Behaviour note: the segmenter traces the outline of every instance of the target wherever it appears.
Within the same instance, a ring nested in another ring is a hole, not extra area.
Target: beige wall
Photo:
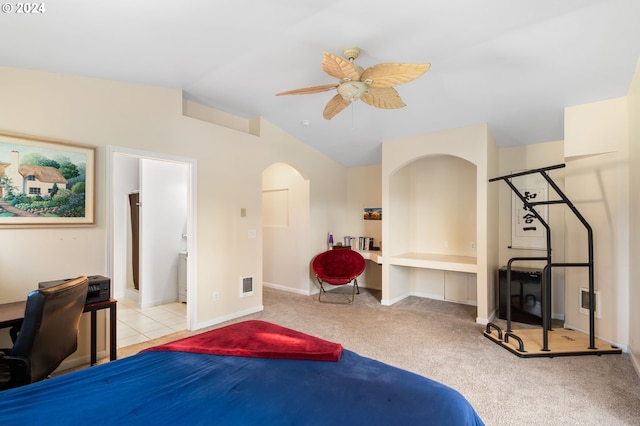
[[[629,244],[629,300],[627,308],[629,309],[629,350],[637,370],[640,374],[640,252],[640,228],[637,221],[640,217],[640,118],[640,69],[640,61],[639,59],[628,95],[629,131],[629,172],[630,178],[629,182],[630,206],[629,213],[630,221]]]
[[[263,173],[262,187],[263,191],[262,195],[263,199],[262,205],[263,247],[262,259],[263,263],[263,284],[271,287],[288,291],[309,295],[315,287],[311,285],[309,278],[309,262],[311,254],[309,248],[309,182],[303,178],[294,168],[284,163],[277,163],[268,167]]]
[[[475,242],[475,261],[478,315],[477,321],[481,323],[489,322],[495,308],[494,298],[495,272],[498,255],[495,249],[497,234],[497,190],[487,181],[497,173],[497,148],[486,124],[483,124],[383,142],[382,186],[383,202],[383,213],[386,219],[383,223],[384,259],[382,270],[382,302],[390,305],[411,294],[412,268],[400,264],[396,266],[392,257],[402,258],[404,253],[425,249],[424,245],[416,246],[413,236],[416,230],[411,224],[413,216],[421,213],[411,211],[413,181],[411,170],[405,166],[422,158],[444,155],[457,158],[475,166],[475,209],[474,225],[470,226],[470,231],[459,232],[450,229],[447,236],[440,234],[431,247],[450,245],[446,241],[456,244],[451,248],[445,247],[435,252],[450,255],[469,256],[471,242]],[[455,178],[443,179],[436,173],[428,178],[429,185],[445,187],[443,192],[455,193],[460,191]],[[447,251],[456,248],[457,252]]]
[[[407,159],[361,168],[347,169],[262,119],[246,121],[184,101],[179,90],[0,67],[0,129],[97,146],[96,226],[83,228],[0,229],[0,302],[20,300],[41,281],[79,275],[107,274],[106,145],[112,145],[197,159],[197,246],[196,273],[198,326],[205,326],[261,309],[261,285],[253,297],[239,298],[238,279],[242,275],[253,274],[257,283],[262,283],[262,172],[278,161],[293,166],[309,184],[309,235],[301,250],[308,259],[326,248],[326,235],[330,230],[338,238],[356,233],[370,233],[388,249],[384,235],[391,234],[359,219],[362,207],[378,203],[385,208],[393,196],[382,179],[410,160],[430,153],[403,153]],[[598,193],[601,212],[607,212],[595,221],[600,235],[614,225],[614,239],[604,246],[613,249],[617,256],[597,265],[600,281],[615,290],[605,303],[605,315],[614,315],[600,321],[596,333],[603,338],[628,345],[637,362],[640,346],[640,313],[640,291],[633,278],[639,276],[640,232],[628,223],[640,213],[640,123],[630,118],[628,148],[617,139],[615,149],[595,160],[571,159],[571,173],[576,177],[581,170],[605,170],[605,192]],[[509,249],[510,193],[498,183],[490,183],[477,192],[487,201],[482,218],[478,218],[477,228],[489,230],[476,241],[482,254],[487,281],[498,267],[519,251]],[[564,144],[560,141],[499,150],[499,160],[490,145],[473,154],[485,169],[478,181],[516,170],[546,166],[565,161]],[[460,130],[448,133],[429,148],[431,153],[446,153],[464,158],[470,154],[450,141]],[[640,81],[637,72],[626,101],[629,117],[640,116]],[[579,127],[594,120],[582,108],[568,111],[575,123],[568,135],[583,135]],[[580,191],[587,181],[578,179],[566,193],[587,206],[594,191]],[[619,124],[620,102],[604,102],[604,110],[616,111],[611,121]],[[484,142],[492,140],[486,127],[472,127],[472,141],[482,131]],[[495,307],[492,300],[480,300],[487,319]],[[555,295],[553,313],[562,314],[562,295]],[[572,234],[563,241],[554,241],[555,249],[574,241]],[[552,230],[562,228],[564,219],[553,217]],[[493,282],[487,282],[482,291],[493,298]],[[627,149],[629,154],[628,185],[624,182]],[[582,156],[579,143],[572,148],[566,152]],[[257,239],[247,239],[249,229],[258,229]],[[38,256],[40,268],[30,268],[33,256]],[[553,173],[563,183],[566,171]],[[624,171],[614,171],[614,164],[622,164]],[[567,309],[574,309],[572,300],[566,300]],[[221,295],[217,303],[212,296],[215,291]],[[240,217],[240,208],[246,208],[246,217]],[[386,192],[390,200],[381,200]]]
[[[349,231],[345,234],[337,235],[338,241],[343,241],[344,236],[366,236],[374,238],[375,246],[379,247],[382,240],[382,222],[375,220],[363,220],[363,212],[365,207],[382,207],[382,199],[381,178],[382,168],[380,164],[367,166],[349,168],[347,176],[347,203],[348,215],[347,222]],[[382,289],[381,266],[372,261],[367,261],[364,273],[358,280],[359,286],[378,290]],[[382,214],[384,219],[384,210]]]
[[[262,309],[261,286],[257,285],[254,297],[240,298],[238,281],[241,276],[254,275],[256,283],[262,283],[261,187],[262,171],[275,162],[285,162],[296,168],[310,184],[310,220],[312,224],[307,253],[322,251],[327,230],[332,229],[339,233],[346,232],[346,169],[338,163],[312,149],[264,120],[257,119],[248,123],[249,132],[239,131],[237,121],[229,128],[202,120],[209,115],[197,107],[198,119],[184,116],[182,93],[178,90],[65,75],[0,67],[0,130],[58,139],[73,143],[89,144],[97,147],[96,226],[82,228],[1,229],[0,262],[0,302],[20,300],[41,281],[80,275],[109,274],[107,269],[106,152],[107,145],[197,159],[197,220],[195,272],[197,324],[202,327]],[[258,230],[257,238],[249,239],[246,232],[251,229]],[[30,260],[37,256],[39,268],[33,268]],[[247,216],[240,218],[240,208],[246,208]],[[219,293],[219,301],[213,301],[213,292]]]
[[[342,241],[345,235],[354,236],[364,236],[373,237],[376,245],[381,241],[382,233],[381,221],[363,220],[363,213],[365,207],[382,207],[381,175],[382,169],[380,164],[368,166],[350,168],[347,175],[348,179],[347,201],[348,211],[348,218],[347,223],[350,230],[347,234],[341,234],[337,236],[338,241]]]
[[[565,140],[565,155],[567,162],[565,173],[565,192],[593,230],[594,252],[594,286],[601,296],[598,304],[601,308],[595,321],[595,335],[603,340],[626,346],[629,341],[629,191],[627,98],[620,98],[568,108],[565,117],[565,126],[567,133]],[[589,331],[589,316],[580,312],[580,288],[589,288],[588,268],[567,268],[565,275],[565,325],[576,330]],[[567,208],[565,218],[565,254],[567,262],[588,262],[587,231]],[[591,133],[571,130],[583,126],[595,130]]]

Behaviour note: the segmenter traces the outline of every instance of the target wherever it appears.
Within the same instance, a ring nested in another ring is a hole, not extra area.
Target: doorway
[[[120,299],[132,299],[140,310],[178,302],[178,289],[179,273],[186,289],[186,318],[184,327],[191,330],[195,328],[196,314],[194,310],[196,289],[194,277],[195,242],[192,237],[195,233],[195,218],[194,197],[196,173],[196,161],[192,159],[108,146],[107,151],[107,189],[109,250],[107,262],[112,281],[113,297]],[[139,194],[138,207],[140,207],[139,223],[138,290],[134,284],[133,271],[133,233],[132,228],[130,194]]]

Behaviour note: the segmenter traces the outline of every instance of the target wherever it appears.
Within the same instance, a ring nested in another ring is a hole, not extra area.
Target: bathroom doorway
[[[114,298],[134,300],[140,309],[178,302],[179,280],[184,287],[187,320],[184,328],[193,329],[195,324],[195,314],[194,303],[189,303],[196,291],[192,273],[195,256],[195,245],[190,237],[194,234],[195,218],[193,195],[195,184],[195,160],[111,146],[107,147],[108,207],[109,240],[108,265],[111,275]],[[134,259],[137,258],[137,284],[134,284]],[[136,233],[139,255],[134,253]],[[132,213],[139,209],[139,216],[132,218]],[[136,219],[139,225],[138,232],[134,231]],[[136,209],[132,208],[131,199],[135,205]]]

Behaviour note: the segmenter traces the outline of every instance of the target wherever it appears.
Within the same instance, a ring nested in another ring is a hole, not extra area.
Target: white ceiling
[[[487,122],[499,146],[510,146],[563,139],[563,108],[626,95],[640,52],[640,0],[386,0],[44,0],[45,12],[39,14],[0,13],[0,65],[50,71],[183,89],[185,96],[220,110],[248,118],[260,116],[349,167],[381,163],[381,141]],[[275,97],[281,91],[338,82],[321,70],[323,50],[341,56],[344,47],[359,46],[362,52],[356,63],[364,68],[382,62],[431,63],[431,69],[419,79],[396,87],[407,107],[395,110],[382,110],[357,101],[328,122],[321,113],[334,91],[308,95]],[[304,119],[312,123],[307,127],[300,125]]]

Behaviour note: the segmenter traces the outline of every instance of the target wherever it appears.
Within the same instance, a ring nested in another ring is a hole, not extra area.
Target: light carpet
[[[268,321],[341,344],[344,348],[439,381],[457,390],[467,398],[488,425],[640,425],[640,379],[627,354],[521,359],[482,336],[483,327],[475,323],[476,307],[410,296],[392,306],[381,306],[380,292],[363,289],[353,305],[320,304],[316,298],[265,288],[263,297],[264,311],[221,324],[213,328],[249,319]],[[119,349],[118,358],[132,355],[147,347],[205,331],[181,332],[145,343]]]

